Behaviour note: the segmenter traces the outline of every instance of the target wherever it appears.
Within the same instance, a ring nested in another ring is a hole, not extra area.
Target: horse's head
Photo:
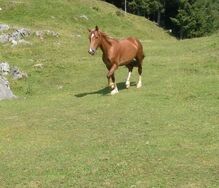
[[[98,26],[96,26],[95,29],[92,30],[88,29],[89,33],[90,47],[88,51],[89,54],[94,55],[97,49],[100,45],[101,41],[101,37]]]

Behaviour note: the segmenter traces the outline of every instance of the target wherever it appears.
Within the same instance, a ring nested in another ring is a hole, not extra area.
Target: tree
[[[161,14],[164,13],[165,9],[165,0],[132,0],[129,2],[129,6],[134,13],[140,15],[142,15],[154,21],[156,21],[160,26],[161,20]]]
[[[192,7],[188,0],[183,0],[185,1],[180,1],[180,4],[177,16],[175,18],[171,18],[171,20],[175,26],[174,31],[175,33],[179,35],[180,39],[184,39],[182,38],[188,34],[186,34],[188,31],[189,25],[191,26],[193,22],[191,19],[191,13]]]
[[[126,0],[127,4],[127,11],[141,16],[144,16],[149,19],[158,23],[158,24],[166,29],[171,29],[175,35],[181,39],[186,38],[198,37],[206,35],[216,30],[219,26],[219,0]],[[104,0],[111,3],[112,3],[118,7],[124,9],[125,0]]]
[[[213,13],[213,7],[212,7],[210,2],[209,1],[201,0],[193,1],[185,0],[181,0],[177,16],[175,18],[171,18],[172,21],[175,26],[174,30],[176,34],[180,39],[187,38],[198,37],[203,36],[212,32],[216,29],[215,19],[216,19]]]

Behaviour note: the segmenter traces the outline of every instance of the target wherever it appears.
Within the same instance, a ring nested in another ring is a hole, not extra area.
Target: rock
[[[18,43],[23,44],[25,43],[26,45],[27,43],[30,44],[30,43],[23,40],[23,38],[29,36],[31,33],[32,32],[28,29],[22,28],[20,29],[19,29],[12,33],[4,34],[0,35],[0,43],[4,43],[11,42],[13,46],[16,46]]]
[[[6,24],[0,24],[0,31],[4,31],[9,29],[10,27]]]
[[[36,30],[35,35],[41,39],[43,39],[43,35],[44,35],[43,31],[37,31]]]
[[[13,39],[12,41],[11,39],[12,46],[15,46],[19,43],[17,41]]]
[[[9,40],[9,35],[7,34],[3,34],[1,35],[0,36],[0,43],[7,43]]]
[[[21,71],[16,67],[10,68],[10,65],[6,62],[0,62],[0,77],[3,78],[1,77],[9,75],[9,72],[11,77],[12,75],[12,78],[16,80],[24,78],[27,78],[28,77],[27,73]]]
[[[47,30],[46,33],[47,35],[55,37],[59,37],[59,33],[54,31]]]
[[[89,20],[87,16],[85,15],[81,15],[80,18],[87,20]]]
[[[17,67],[13,67],[11,71],[11,75],[14,80],[19,80],[20,79],[27,78],[28,77],[27,73],[20,71]]]
[[[6,62],[0,62],[0,76],[3,75],[1,76],[5,76],[9,74],[10,72],[10,67],[8,63]]]
[[[6,76],[9,77],[9,76],[16,80],[29,77],[28,76],[27,73],[21,71],[16,67],[10,68],[10,65],[6,62],[0,62],[0,100],[7,99],[12,99],[17,97],[12,93],[12,92],[10,88],[8,80],[7,81]]]
[[[29,29],[28,29],[23,28],[19,29],[14,32],[10,35],[9,40],[10,42],[14,41],[18,41],[25,37],[29,36],[31,33]]]
[[[25,40],[24,39],[33,33],[34,34],[41,39],[42,39],[46,36],[59,37],[60,35],[59,33],[54,31],[48,30],[39,31],[33,32],[31,30],[24,28],[16,29],[16,30],[14,28],[11,29],[15,30],[14,32],[1,33],[0,38],[0,43],[6,43],[10,42],[11,43],[13,47],[18,45],[20,44],[25,45],[29,45],[33,44]],[[1,31],[3,32],[9,29],[10,29],[10,27],[6,24],[0,24],[0,33]]]
[[[18,41],[18,44],[27,45],[31,45],[32,43],[23,39],[22,39]]]
[[[42,39],[46,36],[59,37],[60,34],[57,32],[49,30],[43,30],[41,31],[37,31],[36,30],[35,35],[41,39]]]
[[[0,100],[8,99],[12,99],[17,97],[12,93],[12,91],[10,89],[8,81],[6,80],[2,77],[0,77]]]
[[[43,64],[40,63],[38,64],[33,65],[33,67],[42,69],[43,68]]]

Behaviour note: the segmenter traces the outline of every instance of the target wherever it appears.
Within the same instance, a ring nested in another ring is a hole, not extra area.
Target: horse
[[[128,88],[130,87],[130,79],[133,68],[134,67],[138,67],[138,69],[139,79],[137,84],[137,88],[141,88],[142,86],[141,73],[142,75],[142,65],[144,57],[143,47],[139,40],[137,38],[131,37],[122,40],[118,40],[110,37],[105,33],[99,30],[98,26],[97,26],[93,29],[88,29],[89,33],[89,37],[90,45],[88,52],[89,54],[94,55],[97,49],[100,48],[102,51],[102,59],[108,70],[107,76],[108,82],[108,84],[111,89],[111,95],[118,93],[118,89],[115,80],[115,76],[114,74],[116,70],[117,70],[119,66],[126,66],[128,69],[128,76],[125,83],[127,89]]]

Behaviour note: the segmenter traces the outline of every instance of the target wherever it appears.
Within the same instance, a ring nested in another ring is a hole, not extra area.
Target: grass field
[[[9,45],[0,45],[0,60],[17,66],[28,73],[28,79],[20,81],[11,81],[11,88],[19,98],[15,100],[0,102],[0,187],[130,187],[185,187],[210,188],[219,186],[219,60],[219,35],[190,40],[178,41],[168,35],[164,31],[145,19],[130,15],[118,16],[114,7],[103,2],[82,0],[77,1],[59,0],[54,1],[44,0],[36,1],[32,0],[12,1],[0,0],[0,22],[22,27],[26,27],[32,30],[49,29],[61,33],[59,38],[48,37],[41,41],[32,35],[28,40],[32,42],[32,46],[18,46],[13,48]],[[88,48],[87,29],[97,25],[112,36],[120,38],[132,35],[139,37],[144,45],[145,57],[143,68],[143,88],[136,89],[137,71],[133,72],[130,89],[125,89],[125,81],[127,74],[127,69],[121,67],[116,73],[116,79],[119,89],[119,94],[110,97],[106,77],[106,70],[101,60],[101,54],[100,50],[95,56],[90,56],[87,52]],[[37,69],[32,66],[38,63],[43,63],[43,69]],[[79,17],[86,14],[88,20]]]

